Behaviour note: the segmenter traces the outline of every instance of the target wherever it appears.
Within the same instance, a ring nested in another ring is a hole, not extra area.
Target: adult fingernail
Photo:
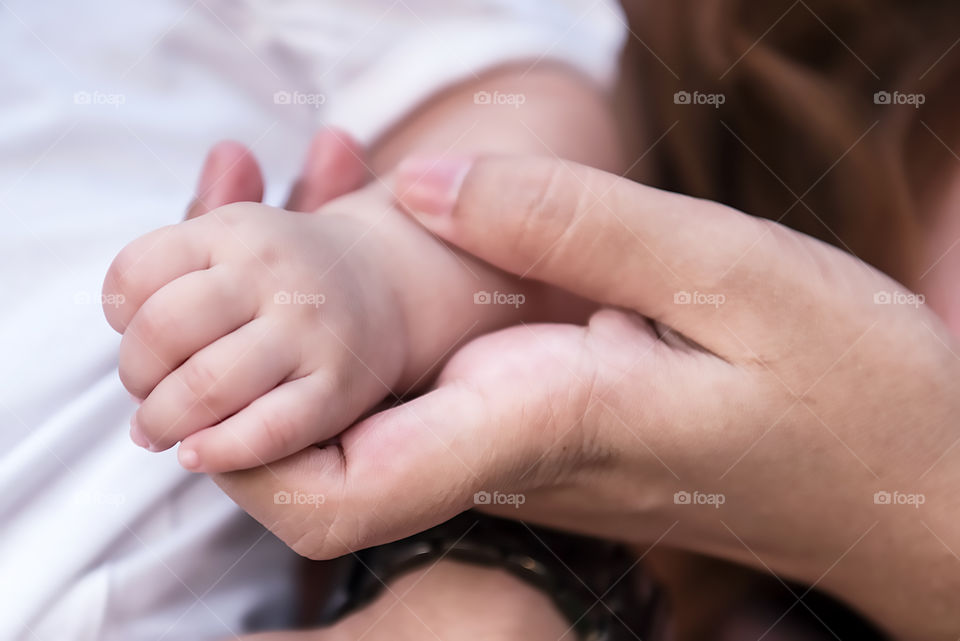
[[[143,433],[137,421],[137,416],[135,412],[130,420],[130,432],[129,434],[132,441],[137,445],[142,448],[150,450],[151,449],[151,445],[149,441]]]
[[[192,471],[196,471],[199,467],[200,462],[199,457],[196,451],[187,447],[181,446],[178,451],[177,455],[179,463],[186,469]]]
[[[396,191],[398,199],[413,213],[441,216],[451,214],[456,204],[461,187],[474,162],[474,158],[464,157],[413,156],[401,162],[396,171]]]

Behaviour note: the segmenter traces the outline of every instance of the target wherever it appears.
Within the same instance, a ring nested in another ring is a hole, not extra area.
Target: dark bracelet
[[[566,533],[470,511],[424,532],[399,541],[361,551],[354,555],[338,590],[323,608],[322,623],[332,623],[368,604],[381,594],[387,584],[398,576],[441,559],[447,559],[505,570],[548,595],[582,641],[618,641],[622,639],[665,639],[667,620],[666,604],[662,593],[631,552],[622,545],[598,539]]]

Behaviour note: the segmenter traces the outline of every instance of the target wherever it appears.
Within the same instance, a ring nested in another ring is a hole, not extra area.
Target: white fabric
[[[296,171],[311,133],[321,123],[342,125],[367,143],[427,96],[449,84],[508,61],[543,57],[571,64],[600,83],[609,83],[623,38],[622,18],[611,0],[433,0],[345,0],[322,3],[309,0],[166,0],[158,2],[42,0],[2,0],[0,8],[0,258],[0,640],[222,639],[270,620],[283,624],[290,604],[292,554],[224,497],[206,477],[189,475],[177,466],[173,453],[147,454],[127,441],[128,421],[133,408],[116,375],[118,337],[102,319],[99,294],[103,274],[115,253],[135,236],[180,219],[206,149],[219,139],[234,138],[252,145],[268,175],[268,199],[276,202]]]

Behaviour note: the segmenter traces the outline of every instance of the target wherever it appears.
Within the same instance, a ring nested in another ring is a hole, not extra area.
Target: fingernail
[[[177,455],[179,463],[186,469],[192,471],[196,471],[199,467],[200,462],[199,457],[196,451],[187,447],[181,446],[178,451]]]
[[[135,412],[130,419],[130,432],[129,434],[132,441],[139,447],[150,450],[151,449],[151,445],[149,441],[143,433],[137,421],[137,416]]]
[[[474,162],[473,158],[463,157],[414,156],[402,161],[396,171],[396,190],[399,200],[414,213],[442,216],[451,214],[456,204],[460,189]]]

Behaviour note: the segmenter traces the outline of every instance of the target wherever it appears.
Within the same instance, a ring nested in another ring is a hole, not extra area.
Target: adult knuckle
[[[590,258],[600,252],[611,251],[606,245],[612,240],[601,222],[606,219],[595,209],[608,206],[592,183],[590,174],[580,175],[575,168],[558,162],[540,167],[526,196],[525,219],[520,222],[514,251],[526,258],[531,267],[538,264],[546,271],[572,272],[594,269]]]
[[[562,165],[552,163],[537,165],[517,196],[523,218],[518,226],[515,249],[526,255],[540,252],[545,247],[551,247],[560,239],[575,219],[578,202],[569,186],[567,171]]]

